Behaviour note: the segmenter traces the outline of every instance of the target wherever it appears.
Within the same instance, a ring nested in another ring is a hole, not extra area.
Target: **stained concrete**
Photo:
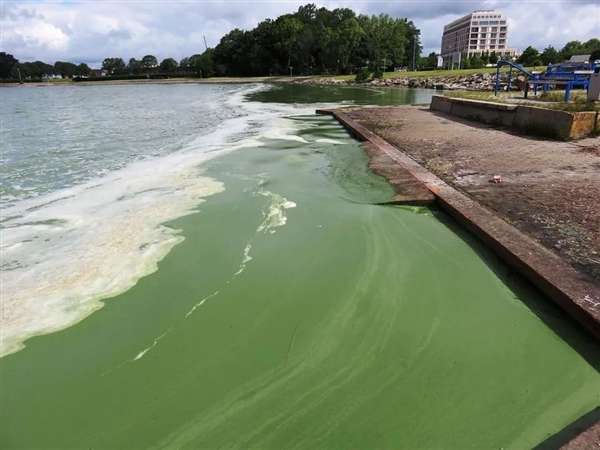
[[[551,109],[528,105],[499,103],[493,102],[459,98],[455,98],[438,95],[432,98],[430,109],[459,117],[499,126],[503,126],[521,131],[525,134],[538,135],[561,140],[576,139],[590,135],[598,126],[598,114],[594,112],[571,112]]]

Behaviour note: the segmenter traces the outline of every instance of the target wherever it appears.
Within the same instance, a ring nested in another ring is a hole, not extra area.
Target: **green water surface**
[[[181,229],[186,241],[176,246],[159,265],[159,269],[124,294],[106,301],[105,307],[70,329],[28,340],[26,349],[2,359],[1,444],[2,449],[220,449],[347,449],[526,449],[534,446],[600,404],[600,354],[594,341],[582,334],[536,290],[527,285],[439,211],[375,205],[393,196],[384,180],[369,173],[365,153],[332,118],[311,116],[294,119],[306,143],[288,140],[264,140],[265,146],[243,149],[203,165],[204,174],[225,183],[225,191],[207,199],[198,212],[167,225]],[[298,205],[285,211],[288,223],[265,232],[257,231],[268,212],[269,200],[260,190],[272,192]],[[249,242],[251,258],[238,275]],[[320,138],[334,139],[342,145],[315,142]]]

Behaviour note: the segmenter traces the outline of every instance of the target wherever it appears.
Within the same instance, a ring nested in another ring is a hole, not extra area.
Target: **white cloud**
[[[29,46],[52,52],[62,52],[68,49],[69,43],[69,37],[59,28],[51,24],[39,19],[30,19],[27,24],[17,26],[13,29],[13,33],[17,36],[21,38],[24,43]]]
[[[263,19],[294,11],[308,1],[173,1],[96,1],[37,2],[21,1],[0,3],[0,50],[10,53],[22,61],[41,60],[52,63],[57,60],[67,60],[97,64],[105,57],[140,58],[147,54],[154,54],[159,60],[168,57],[180,58],[204,51],[203,35],[211,46],[215,46],[223,35],[234,28],[250,29]],[[484,1],[458,0],[350,1],[325,1],[314,2],[329,9],[348,7],[360,13],[374,14],[385,13],[400,17],[408,17],[421,29],[425,55],[439,49],[443,25],[476,9],[493,8],[500,10],[510,19],[509,45],[521,49],[531,45],[541,49],[550,44],[560,48],[566,41],[576,39],[584,41],[597,36],[600,25],[600,4],[598,0],[556,0],[550,1],[528,0],[488,0]]]

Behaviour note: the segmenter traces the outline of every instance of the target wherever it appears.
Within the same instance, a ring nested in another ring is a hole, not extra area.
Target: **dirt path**
[[[506,221],[534,238],[564,258],[576,269],[587,274],[600,284],[600,137],[571,142],[556,142],[537,140],[431,111],[423,107],[350,108],[346,111],[349,116],[397,147],[452,185],[489,208]],[[492,181],[495,175],[501,176],[502,180],[499,184]]]

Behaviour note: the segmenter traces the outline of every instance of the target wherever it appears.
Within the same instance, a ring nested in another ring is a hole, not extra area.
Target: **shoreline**
[[[76,82],[69,80],[23,83],[12,83],[0,84],[0,87],[37,87],[60,86],[125,85],[162,84],[245,84],[249,83],[288,84],[331,85],[340,86],[410,88],[423,89],[458,90],[489,91],[493,89],[494,77],[489,71],[476,73],[462,74],[442,73],[434,75],[423,75],[418,72],[410,73],[412,75],[403,75],[379,79],[370,79],[358,83],[346,76],[342,77],[332,76],[297,76],[293,77],[283,76],[248,77],[178,78],[154,79],[111,80],[101,81],[82,81]]]

